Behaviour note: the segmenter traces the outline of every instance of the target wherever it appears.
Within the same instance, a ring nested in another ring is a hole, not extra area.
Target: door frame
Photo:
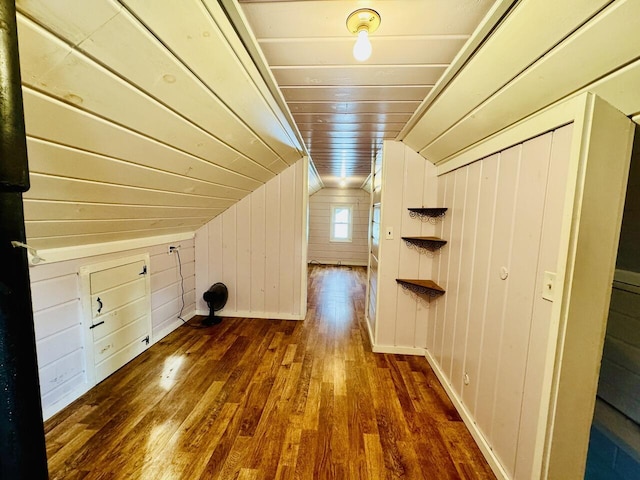
[[[153,343],[153,334],[151,314],[151,288],[150,279],[151,275],[150,266],[150,257],[148,253],[131,256],[118,258],[116,259],[80,267],[79,273],[82,314],[82,329],[84,333],[85,367],[86,382],[89,389],[97,384],[94,360],[93,335],[91,328],[92,322],[91,293],[90,277],[92,273],[113,268],[135,262],[144,261],[147,268],[147,275],[145,275],[145,298],[147,298],[147,308],[148,328],[150,340],[147,346],[148,349]]]

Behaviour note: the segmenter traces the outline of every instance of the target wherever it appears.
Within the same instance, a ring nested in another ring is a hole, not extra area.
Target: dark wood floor
[[[45,424],[51,479],[387,479],[491,479],[495,478],[424,358],[372,353],[364,322],[365,268],[312,266],[309,278],[309,314],[305,322],[246,319],[226,319],[219,325],[204,330],[182,326]]]

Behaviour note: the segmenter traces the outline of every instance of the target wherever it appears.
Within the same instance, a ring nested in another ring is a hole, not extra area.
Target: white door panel
[[[104,337],[148,314],[147,309],[147,302],[145,298],[141,297],[133,302],[99,317],[99,322],[105,322],[100,324],[95,322],[92,329],[94,342]]]
[[[115,267],[95,272],[91,274],[91,292],[92,294],[111,289],[122,284],[124,279],[131,281],[142,277],[146,272],[146,264],[143,260],[135,262],[129,263]]]
[[[127,304],[144,297],[146,292],[145,283],[145,278],[138,278],[133,282],[124,284],[107,291],[99,292],[91,296],[92,314],[94,320]]]
[[[87,353],[87,379],[89,384],[95,384],[101,381],[143,352],[151,343],[151,316],[149,256],[145,254],[81,268],[81,281],[83,293],[83,306],[85,313],[85,345]]]

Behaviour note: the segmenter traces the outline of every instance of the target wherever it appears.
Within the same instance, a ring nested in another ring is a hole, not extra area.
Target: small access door
[[[141,353],[151,344],[151,321],[149,255],[143,255],[92,266],[82,267],[81,274],[83,287],[86,325],[87,373],[89,383],[97,384]]]

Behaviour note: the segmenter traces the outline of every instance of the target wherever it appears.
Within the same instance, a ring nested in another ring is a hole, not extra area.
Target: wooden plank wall
[[[308,169],[307,160],[303,159],[274,178],[196,232],[196,275],[197,309],[199,313],[208,314],[209,310],[201,295],[215,282],[224,282],[229,291],[229,299],[221,315],[257,318],[304,319],[306,312],[306,263],[307,175]]]
[[[630,272],[640,272],[640,255],[638,255],[638,246],[640,243],[640,127],[636,127],[636,131],[633,148],[623,216],[623,222],[620,234],[620,240],[616,264],[616,268],[622,270]]]
[[[598,395],[637,423],[640,423],[640,399],[638,399],[638,385],[640,385],[640,285],[631,285],[615,281],[613,287],[610,307],[598,389]]]
[[[324,188],[309,197],[309,223],[308,262],[312,263],[367,266],[368,248],[368,226],[370,194],[361,189]],[[353,217],[352,242],[330,242],[331,222],[331,205],[353,205]]]
[[[405,244],[401,236],[432,236],[436,226],[432,223],[409,217],[408,207],[437,207],[437,184],[434,166],[402,143],[391,141],[384,141],[383,156],[380,248],[379,253],[378,301],[376,346],[380,348],[396,347],[421,352],[426,345],[427,311],[428,306],[422,302],[416,302],[413,296],[404,291],[396,282],[396,278],[415,278],[430,279],[433,256],[421,253]],[[393,229],[393,239],[386,239],[387,229]]]
[[[449,173],[438,178],[438,203],[449,208],[444,222],[438,224],[436,235],[449,240],[440,256],[434,259],[433,273],[435,281],[448,292],[430,305],[426,341],[428,354],[437,365],[452,390],[470,415],[510,478],[527,478],[531,475],[533,447],[537,435],[542,386],[548,336],[551,325],[552,303],[541,298],[544,271],[555,271],[557,265],[572,129],[569,125]]]
[[[372,170],[370,182],[371,190],[370,201],[371,207],[370,218],[371,226],[370,230],[369,249],[367,289],[367,299],[366,314],[371,343],[375,345],[378,296],[378,279],[379,251],[381,228],[380,224],[381,216],[382,176],[383,159],[382,150],[381,149],[372,161]]]
[[[177,254],[168,255],[169,243],[156,246],[79,259],[32,266],[30,272],[39,370],[43,410],[46,418],[70,403],[89,388],[85,379],[84,333],[83,328],[88,328],[83,319],[80,295],[79,269],[83,266],[148,252],[150,257],[152,325],[152,341],[156,342],[182,324],[177,317],[182,306],[181,289]],[[183,240],[170,245],[179,244],[185,295],[184,299],[183,318],[188,319],[195,313],[195,253],[193,240]]]
[[[206,0],[185,3],[100,0],[52,2],[40,0],[19,0],[17,20],[32,189],[24,195],[27,238],[35,248],[46,249],[187,232],[192,232],[301,158],[303,148],[219,5]]]
[[[596,94],[627,115],[640,113],[640,102],[635,88],[640,78],[640,60],[637,46],[640,41],[640,4],[635,0],[588,0],[577,2],[558,2],[551,0],[519,2],[482,45],[447,84],[427,97],[399,138],[434,163],[442,162],[471,145],[543,108],[588,91]]]

